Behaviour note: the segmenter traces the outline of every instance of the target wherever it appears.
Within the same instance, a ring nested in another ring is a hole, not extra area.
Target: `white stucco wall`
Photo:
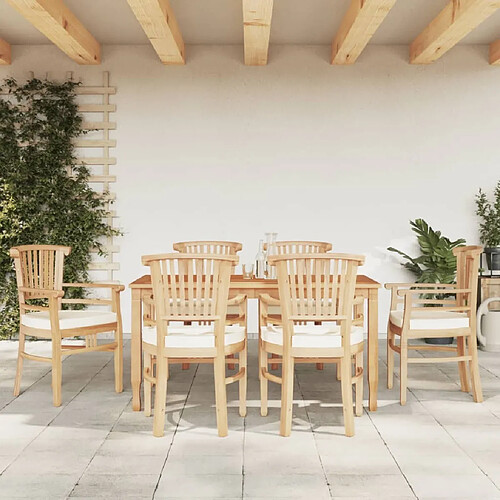
[[[149,46],[103,46],[103,65],[96,67],[77,66],[53,46],[14,46],[12,67],[0,67],[0,78],[11,75],[23,80],[31,69],[40,77],[62,78],[69,69],[89,83],[101,84],[101,72],[108,69],[119,93],[111,99],[117,106],[116,154],[117,208],[125,235],[121,239],[120,270],[115,276],[126,284],[145,272],[140,263],[141,254],[169,251],[174,241],[189,239],[229,239],[243,242],[242,262],[252,262],[264,231],[277,231],[281,239],[319,239],[333,242],[334,250],[364,254],[368,257],[362,272],[382,282],[407,279],[394,257],[384,250],[390,245],[411,249],[413,239],[407,221],[420,216],[452,238],[465,237],[471,243],[477,243],[477,223],[474,213],[474,196],[479,186],[491,189],[500,177],[499,147],[500,143],[500,69],[487,65],[487,46],[459,46],[431,66],[409,66],[406,47],[370,46],[352,67],[333,67],[328,64],[329,47],[297,46],[272,47],[268,67],[244,67],[241,46],[192,46],[187,49],[188,64],[183,67],[164,67]],[[384,331],[389,297],[383,291],[380,302],[380,329]],[[123,305],[125,331],[130,329],[130,292],[126,290]]]

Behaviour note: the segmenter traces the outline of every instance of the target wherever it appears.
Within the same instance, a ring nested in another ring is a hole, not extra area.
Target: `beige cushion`
[[[116,313],[107,311],[83,310],[59,310],[59,321],[60,329],[64,330],[83,327],[94,326],[111,323],[115,323],[117,319]],[[51,330],[50,320],[48,311],[40,311],[28,313],[21,315],[21,323],[25,326],[45,330]]]
[[[292,347],[323,348],[337,348],[342,346],[342,338],[340,332],[340,327],[336,325],[296,325],[294,328],[294,334],[292,337]],[[280,327],[270,325],[261,329],[261,334],[264,341],[279,345],[283,345],[283,329]],[[364,336],[364,332],[362,327],[352,327],[351,332],[351,346],[363,342]]]
[[[167,334],[165,338],[165,347],[192,348],[208,348],[215,347],[215,338],[213,325],[201,326],[190,326],[186,325],[168,328]],[[238,325],[226,326],[225,333],[225,345],[231,345],[245,340],[245,327]],[[153,345],[157,345],[157,336],[156,327],[143,327],[142,341]]]
[[[414,311],[410,320],[410,330],[445,330],[469,327],[469,319],[466,313],[449,311],[441,311],[437,308],[428,308],[430,311]],[[393,310],[390,314],[390,322],[398,327],[402,327],[403,323],[403,317],[404,311],[400,310]]]

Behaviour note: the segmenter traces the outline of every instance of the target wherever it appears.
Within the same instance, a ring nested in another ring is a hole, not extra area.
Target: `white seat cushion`
[[[294,334],[292,337],[292,347],[321,348],[338,348],[342,346],[342,338],[340,332],[340,327],[336,325],[296,325],[294,328]],[[269,325],[261,329],[261,334],[264,341],[279,345],[283,345],[283,329],[279,327]],[[352,327],[351,332],[351,346],[363,342],[364,336],[364,332],[362,327]]]
[[[428,308],[430,311],[414,311],[410,320],[410,330],[445,330],[469,327],[469,319],[466,313],[450,311],[439,311],[439,308]],[[390,314],[390,322],[398,327],[402,327],[403,323],[403,317],[404,311],[400,310],[393,310]]]
[[[215,338],[213,325],[201,326],[177,326],[168,328],[165,340],[165,347],[188,348],[211,348],[215,347]],[[238,325],[226,326],[225,335],[225,346],[239,343],[245,339],[245,327]],[[142,340],[148,344],[157,345],[157,336],[156,327],[143,327]]]
[[[104,324],[113,323],[117,321],[116,313],[107,311],[83,310],[59,310],[59,319],[60,329],[64,330],[83,327],[96,326]],[[21,322],[24,326],[46,330],[51,330],[50,320],[48,311],[39,311],[37,312],[32,312],[21,315]]]

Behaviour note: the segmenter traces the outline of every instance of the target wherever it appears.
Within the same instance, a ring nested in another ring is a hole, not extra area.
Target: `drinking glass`
[[[254,271],[254,265],[252,264],[243,264],[242,266],[242,270],[243,278],[246,279],[252,279]]]

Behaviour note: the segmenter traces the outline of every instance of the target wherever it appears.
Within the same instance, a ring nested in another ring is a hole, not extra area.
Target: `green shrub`
[[[119,233],[105,222],[106,211],[105,202],[94,193],[87,183],[89,171],[86,166],[77,164],[74,142],[82,133],[82,118],[78,111],[75,92],[76,82],[59,83],[32,79],[22,85],[11,79],[6,79],[0,87],[0,91],[8,94],[0,99],[0,338],[9,338],[18,332],[18,314],[17,294],[12,260],[9,255],[9,249],[13,246],[25,244],[54,244],[71,246],[72,251],[65,261],[64,280],[68,282],[88,281],[88,269],[91,258],[91,249],[96,248],[102,253],[102,238]],[[67,297],[80,298],[84,292],[80,288],[66,291]]]

